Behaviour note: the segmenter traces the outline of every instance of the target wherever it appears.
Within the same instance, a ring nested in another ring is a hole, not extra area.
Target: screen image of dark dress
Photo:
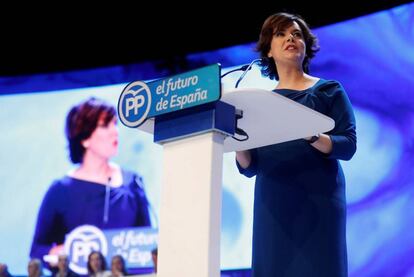
[[[331,138],[333,147],[331,154],[324,154],[313,147],[304,138],[251,150],[252,160],[248,168],[244,169],[237,163],[240,172],[248,177],[256,176],[254,198],[253,243],[252,264],[253,276],[277,276],[338,277],[347,276],[346,217],[345,177],[338,159],[349,160],[356,151],[356,130],[355,120],[351,104],[341,84],[335,81],[320,79],[314,86],[306,90],[277,89],[273,91],[330,117],[335,121],[335,128],[327,133]]]
[[[38,217],[33,241],[30,256],[33,257],[41,258],[48,253],[52,246],[64,243],[65,235],[77,227],[84,224],[93,225],[101,229],[111,229],[127,227],[144,226],[151,226],[148,205],[148,201],[142,186],[142,178],[136,174],[122,169],[123,183],[120,187],[111,187],[109,191],[110,196],[109,199],[108,220],[104,222],[104,212],[106,189],[104,185],[77,179],[67,176],[55,181],[48,190],[42,202]]]

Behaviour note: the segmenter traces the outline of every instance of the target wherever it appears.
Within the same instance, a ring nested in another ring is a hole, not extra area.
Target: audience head
[[[111,267],[112,275],[115,276],[123,276],[127,275],[126,267],[124,258],[120,255],[116,255],[112,257],[111,263]]]
[[[9,271],[8,273],[8,268],[6,264],[0,263],[0,277],[9,277],[10,275]]]
[[[62,272],[66,272],[68,271],[69,263],[68,256],[65,254],[60,254],[58,257],[58,262],[57,266],[59,271]]]
[[[101,252],[97,251],[93,251],[89,254],[88,259],[87,265],[88,273],[89,275],[93,275],[99,272],[105,271],[107,268],[106,262],[105,258]]]
[[[40,259],[34,258],[35,259],[31,259],[28,264],[28,276],[31,277],[37,277],[42,276],[42,264]]]
[[[158,248],[156,248],[151,251],[153,264],[154,264],[154,268],[155,272],[157,272],[158,256]]]

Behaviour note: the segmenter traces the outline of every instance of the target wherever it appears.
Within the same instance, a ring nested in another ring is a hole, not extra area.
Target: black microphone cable
[[[235,131],[235,135],[232,136],[232,138],[240,142],[245,141],[249,139],[249,135],[244,130],[237,126],[238,120],[242,118],[243,118],[243,110],[237,109],[235,114],[236,118],[235,124],[236,122]],[[241,138],[236,136],[236,135],[241,136]]]
[[[245,64],[247,65],[244,65],[238,68],[231,70],[227,72],[222,75],[221,74],[221,78],[222,78],[231,73],[237,71],[245,71],[249,66],[249,64]]]

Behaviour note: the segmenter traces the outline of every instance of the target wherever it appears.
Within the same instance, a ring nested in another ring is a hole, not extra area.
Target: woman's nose
[[[293,41],[294,39],[294,38],[293,34],[289,34],[288,37],[287,41]]]

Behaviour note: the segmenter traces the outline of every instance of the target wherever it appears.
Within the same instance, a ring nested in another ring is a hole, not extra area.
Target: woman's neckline
[[[115,184],[111,183],[111,181],[109,178],[107,183],[104,183],[92,180],[85,179],[67,174],[64,176],[78,182],[86,183],[91,184],[102,186],[108,186],[108,185],[112,188],[116,188],[121,187],[123,186],[124,178],[125,178],[124,175],[123,171],[121,168],[122,181],[119,185],[119,183]]]
[[[312,89],[323,80],[322,78],[318,78],[318,80],[313,84],[307,88],[305,89],[300,90],[296,89],[284,88],[276,88],[272,90],[274,91],[284,91],[288,90],[289,91],[304,92],[308,90]]]
[[[74,180],[83,182],[88,183],[96,184],[105,186],[109,186],[114,188],[122,186],[124,180],[124,176],[122,168],[118,165],[113,163],[111,163],[112,170],[111,174],[107,174],[107,181],[105,181],[99,177],[99,181],[96,177],[94,178],[87,178],[91,176],[85,176],[85,174],[76,174],[76,171],[80,168],[75,168],[69,171],[66,175],[68,177]]]

